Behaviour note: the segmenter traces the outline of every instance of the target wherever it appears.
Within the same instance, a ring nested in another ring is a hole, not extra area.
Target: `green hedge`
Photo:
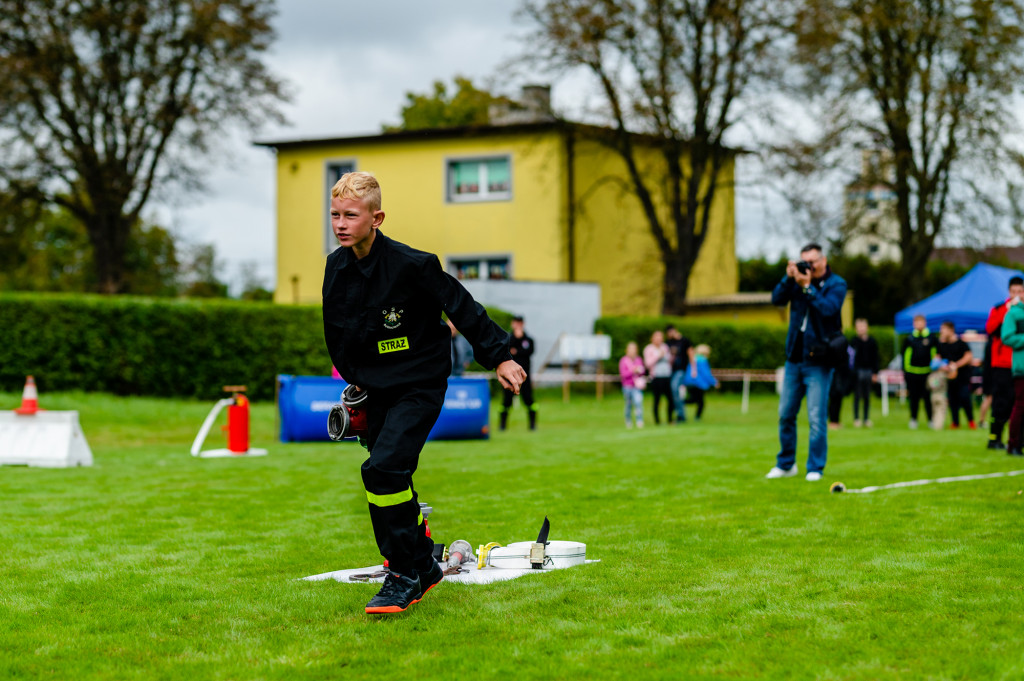
[[[784,325],[750,324],[697,321],[684,317],[660,316],[601,317],[595,324],[595,332],[609,334],[612,338],[613,365],[625,352],[625,345],[630,341],[637,342],[641,350],[649,341],[652,332],[673,324],[695,344],[706,343],[712,348],[711,367],[743,369],[773,369],[785,363],[785,341],[788,328]],[[871,327],[870,334],[878,341],[883,368],[894,355],[892,327]]]
[[[0,294],[0,390],[20,392],[27,374],[33,374],[41,391],[75,389],[129,395],[208,398],[222,397],[222,385],[245,384],[252,399],[272,399],[277,374],[330,375],[331,363],[324,345],[321,307],[220,300],[156,299],[125,296],[112,297],[62,294]],[[490,316],[508,329],[510,313],[489,309]]]
[[[276,374],[329,374],[331,365],[324,346],[321,314],[318,306],[282,306],[250,302],[65,295],[22,294],[0,296],[0,384],[6,390],[20,389],[26,374],[34,374],[41,391],[75,389],[126,394],[213,398],[221,396],[222,385],[246,384],[253,399],[273,398]]]

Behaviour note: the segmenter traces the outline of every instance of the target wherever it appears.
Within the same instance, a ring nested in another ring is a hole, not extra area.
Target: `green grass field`
[[[442,584],[408,612],[386,619],[361,612],[377,586],[301,581],[302,576],[378,563],[358,471],[363,451],[353,444],[283,444],[275,442],[273,405],[254,406],[253,444],[271,449],[268,458],[197,460],[187,449],[212,403],[72,394],[42,394],[42,407],[78,410],[96,462],[90,469],[0,467],[0,679],[699,679],[1024,679],[1024,497],[1022,476],[849,495],[828,494],[829,483],[840,479],[852,488],[906,480],[1020,469],[1024,461],[985,450],[982,432],[907,431],[905,407],[868,429],[831,432],[829,464],[822,482],[764,479],[777,449],[774,396],[755,397],[749,414],[741,415],[737,395],[712,395],[703,423],[624,430],[620,398],[577,396],[566,406],[556,392],[544,392],[539,432],[529,433],[518,406],[509,431],[485,441],[428,443],[416,481],[420,497],[434,506],[431,525],[437,541],[506,542],[533,539],[545,514],[552,519],[552,538],[585,541],[594,564],[487,586]],[[21,394],[0,394],[0,406],[15,407]],[[801,472],[805,458],[806,426],[801,418]],[[224,446],[216,433],[206,447]]]

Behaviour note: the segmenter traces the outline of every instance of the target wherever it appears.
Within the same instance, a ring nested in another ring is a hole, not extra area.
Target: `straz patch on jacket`
[[[379,341],[378,344],[379,354],[384,354],[392,352],[400,351],[409,349],[408,339],[406,336],[392,339]]]

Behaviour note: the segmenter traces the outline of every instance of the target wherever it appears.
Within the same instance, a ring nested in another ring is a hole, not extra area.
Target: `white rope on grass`
[[[835,493],[869,493],[881,490],[936,484],[976,480],[1024,475],[1024,470],[1013,471],[939,478],[900,482],[878,486],[871,486],[858,489],[848,489],[840,482],[832,484],[831,491]]]

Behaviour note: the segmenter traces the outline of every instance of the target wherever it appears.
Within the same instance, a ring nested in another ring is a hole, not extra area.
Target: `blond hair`
[[[381,209],[381,188],[375,176],[369,172],[354,171],[344,174],[332,188],[331,193],[331,198],[363,200],[366,206],[372,211],[377,211]]]
[[[705,344],[698,344],[695,349],[696,354],[700,355],[706,358],[711,354],[711,349],[709,345]]]

